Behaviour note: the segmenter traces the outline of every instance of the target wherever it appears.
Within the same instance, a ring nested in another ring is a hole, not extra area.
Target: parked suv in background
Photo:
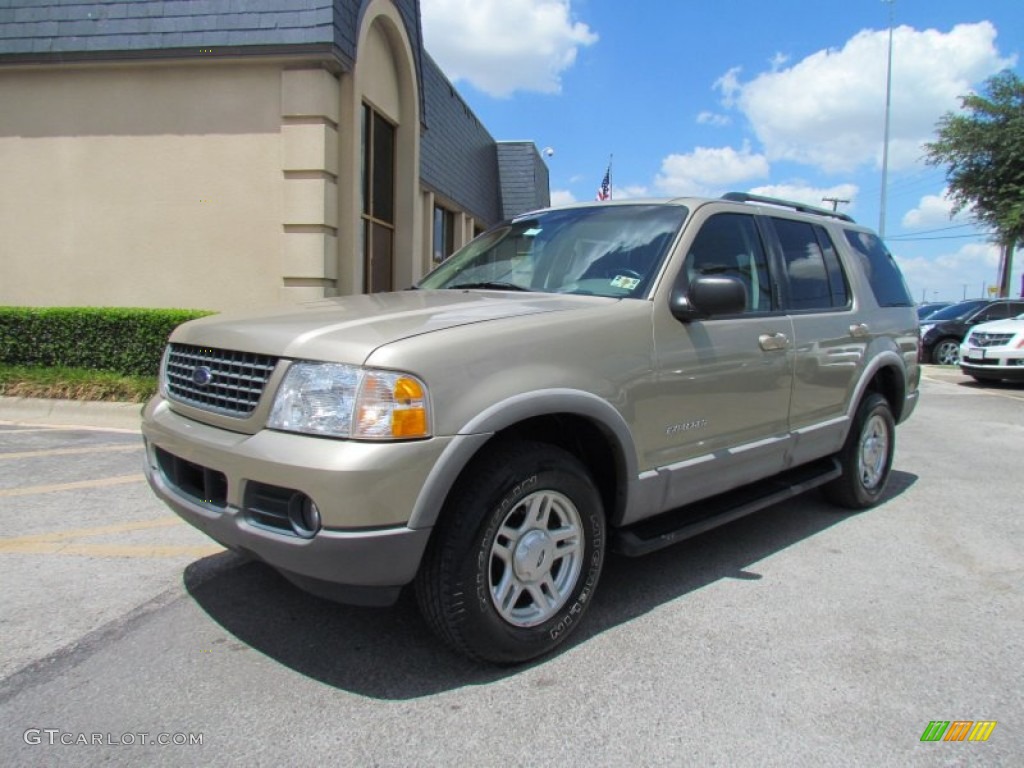
[[[917,318],[900,272],[879,237],[842,214],[735,192],[722,198],[586,204],[526,214],[488,230],[425,277],[413,291],[336,298],[264,313],[210,317],[185,324],[173,332],[162,369],[159,393],[145,409],[146,472],[153,489],[182,517],[227,547],[266,562],[308,591],[350,602],[387,604],[412,582],[425,620],[450,647],[477,659],[510,664],[545,654],[565,640],[592,602],[608,548],[634,555],[655,550],[818,486],[838,505],[860,510],[882,499],[893,458],[896,424],[909,417],[918,399]]]
[[[1000,299],[996,300],[977,299],[960,302],[933,313],[921,322],[920,362],[942,365],[958,365],[960,358],[960,346],[968,331],[974,326],[981,323],[1010,318],[1024,312],[1024,299]]]
[[[963,372],[979,381],[998,380],[1015,381],[1019,382],[1024,381],[1024,313],[1014,318],[986,323],[975,326],[968,335],[960,349],[960,367]]]

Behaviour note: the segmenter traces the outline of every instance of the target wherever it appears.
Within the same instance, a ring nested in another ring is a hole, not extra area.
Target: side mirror
[[[687,291],[676,289],[670,298],[670,310],[674,317],[683,323],[719,315],[733,315],[742,313],[746,309],[747,301],[746,289],[741,281],[733,277],[723,276],[707,276],[698,278],[691,283]]]

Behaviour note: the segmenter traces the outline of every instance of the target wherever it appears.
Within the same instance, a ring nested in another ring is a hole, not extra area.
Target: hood
[[[976,325],[971,329],[971,333],[981,332],[986,333],[1017,333],[1024,332],[1024,318],[1010,318],[983,323]]]
[[[284,357],[360,364],[378,347],[406,338],[460,326],[536,314],[590,308],[619,300],[606,298],[535,293],[467,290],[412,291],[339,297],[269,311],[217,315],[185,323],[171,335],[175,342]]]

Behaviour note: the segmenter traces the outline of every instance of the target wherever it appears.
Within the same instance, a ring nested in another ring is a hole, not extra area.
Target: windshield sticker
[[[637,278],[622,275],[618,275],[610,281],[610,286],[617,288],[622,288],[628,290],[633,290],[638,286],[641,280]]]
[[[532,229],[525,230],[522,234],[522,236],[529,237],[535,237],[541,233],[541,228],[530,228]]]

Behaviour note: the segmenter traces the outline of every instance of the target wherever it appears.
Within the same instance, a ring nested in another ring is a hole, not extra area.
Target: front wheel
[[[556,447],[539,443],[518,442],[500,446],[472,462],[458,482],[436,528],[415,585],[420,609],[431,628],[454,649],[476,659],[498,663],[518,663],[543,655],[562,643],[579,623],[592,598],[604,562],[605,524],[601,499],[585,467],[573,455]]]
[[[960,361],[960,352],[959,354],[960,343],[954,339],[943,339],[936,344],[933,349],[932,356],[933,363],[939,365],[958,365]]]
[[[874,506],[881,499],[890,473],[895,447],[895,423],[888,401],[879,393],[871,393],[866,396],[857,409],[852,427],[845,443],[838,455],[843,474],[824,487],[825,496],[832,502],[847,509],[860,510]]]

